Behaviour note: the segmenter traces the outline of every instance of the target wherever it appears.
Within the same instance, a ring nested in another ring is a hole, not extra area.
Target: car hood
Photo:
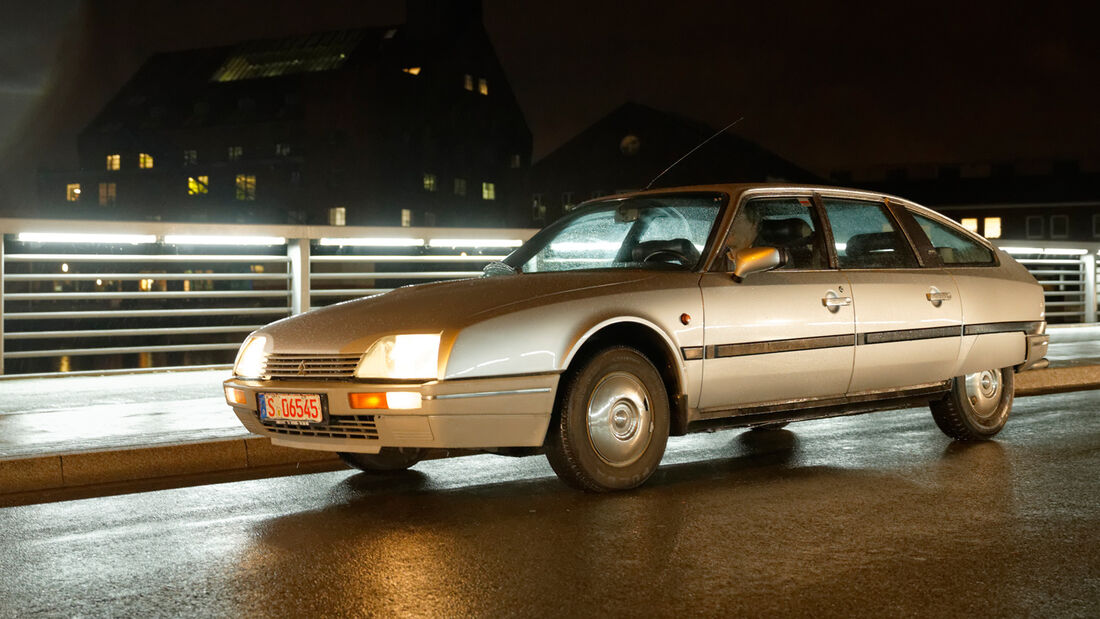
[[[459,329],[504,313],[576,298],[611,294],[656,276],[656,273],[641,271],[605,271],[526,274],[464,280],[404,287],[383,294],[340,303],[272,323],[258,331],[272,338],[273,352],[324,353],[361,353],[383,335],[402,333],[434,333]]]

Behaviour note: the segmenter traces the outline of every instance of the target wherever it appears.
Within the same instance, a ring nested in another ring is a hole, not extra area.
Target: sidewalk
[[[0,380],[0,506],[7,494],[230,471],[247,472],[253,476],[284,474],[287,469],[333,470],[343,466],[334,454],[275,447],[266,439],[246,432],[224,400],[220,383],[229,376],[228,370],[197,370],[157,373]],[[1051,328],[1050,367],[1016,375],[1017,397],[1100,387],[1100,327]]]

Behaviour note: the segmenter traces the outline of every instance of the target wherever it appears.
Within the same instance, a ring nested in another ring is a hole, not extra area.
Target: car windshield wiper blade
[[[519,272],[513,267],[501,261],[494,261],[487,264],[483,269],[483,276],[487,277],[507,275],[514,275]]]

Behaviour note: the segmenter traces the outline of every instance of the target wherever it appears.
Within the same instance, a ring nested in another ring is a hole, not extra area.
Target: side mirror
[[[772,247],[756,247],[740,249],[731,257],[734,264],[732,276],[735,280],[739,281],[744,277],[751,274],[773,270],[786,264],[788,260],[786,252],[778,248]]]

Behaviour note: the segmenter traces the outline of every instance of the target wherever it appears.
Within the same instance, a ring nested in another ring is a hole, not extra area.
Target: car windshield
[[[617,268],[653,268],[690,270],[696,267],[701,259],[706,243],[727,197],[720,194],[682,194],[671,196],[653,196],[603,201],[582,207],[541,231],[504,261],[509,266],[526,273],[538,272]]]

